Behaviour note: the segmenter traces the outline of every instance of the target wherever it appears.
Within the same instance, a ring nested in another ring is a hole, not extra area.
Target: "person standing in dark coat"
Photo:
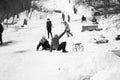
[[[2,35],[4,29],[1,23],[0,24],[0,38],[1,46],[3,44]]]
[[[70,15],[68,15],[68,22],[70,22]]]
[[[51,32],[52,28],[52,23],[50,19],[48,17],[46,24],[48,34],[48,38],[49,38],[49,34],[52,36],[50,37],[54,37],[52,35],[52,30]]]
[[[77,14],[77,9],[74,5],[73,8],[74,14]]]
[[[62,13],[62,18],[64,22],[65,20],[65,15],[66,14]]]

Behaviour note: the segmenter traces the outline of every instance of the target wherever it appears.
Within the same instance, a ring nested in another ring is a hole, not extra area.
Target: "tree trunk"
[[[7,16],[7,29],[8,27],[8,14]]]
[[[30,20],[33,12],[33,8],[31,8],[30,16],[29,18]]]
[[[105,14],[105,18],[107,18],[108,10],[108,8],[109,0],[104,0],[103,3],[104,1],[104,6]]]

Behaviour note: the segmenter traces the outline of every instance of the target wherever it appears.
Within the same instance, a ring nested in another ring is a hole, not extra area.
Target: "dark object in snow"
[[[45,37],[44,35],[37,46],[36,50],[38,51],[40,46],[42,46],[42,50],[49,50],[50,48],[49,42],[48,41]]]
[[[95,42],[97,43],[95,44],[107,43],[108,43],[109,40],[100,40]]]
[[[88,26],[82,26],[82,28],[81,32],[88,31],[93,31],[94,30],[99,31],[99,29],[97,25],[92,25]],[[100,28],[100,30],[101,30],[101,29]]]
[[[54,37],[52,35],[52,23],[50,19],[48,17],[47,19],[46,26],[48,34],[48,38],[49,38],[49,34],[52,36],[50,37]]]
[[[79,51],[84,51],[84,45],[83,47],[82,43],[74,43],[72,47],[74,52],[75,50],[76,52]]]
[[[0,46],[1,47],[7,46],[11,45],[15,43],[15,41],[8,41],[6,42],[5,42],[1,45]]]
[[[83,15],[81,19],[81,23],[82,22],[86,21],[85,22],[87,21],[85,16]]]
[[[120,35],[117,35],[118,36],[114,39],[119,40],[120,40]]]
[[[106,39],[104,35],[100,35],[98,39],[94,39],[96,44],[107,43],[110,41]]]
[[[63,13],[62,12],[61,10],[53,10],[53,12],[59,13]]]
[[[2,34],[4,30],[3,26],[0,22],[0,40],[1,46],[3,44],[2,35]]]
[[[66,33],[66,28],[65,31],[58,36],[56,33],[52,39],[51,43],[50,52],[52,52],[52,50],[58,50],[58,51],[62,50],[62,52],[69,52],[67,51],[66,50],[66,42],[61,42],[63,43],[59,44],[59,41],[64,34]]]

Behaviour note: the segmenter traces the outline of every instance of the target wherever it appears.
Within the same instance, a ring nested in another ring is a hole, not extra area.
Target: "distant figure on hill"
[[[18,13],[17,15],[17,19],[19,19],[20,18]]]
[[[50,33],[51,37],[53,37],[52,34],[52,30],[51,32],[52,28],[52,23],[50,19],[48,17],[47,20],[46,25],[48,36],[49,39],[49,35]]]
[[[62,13],[62,20],[65,21],[65,15],[66,14]]]
[[[77,9],[74,5],[73,8],[74,14],[77,14]]]
[[[0,38],[1,46],[3,44],[2,35],[4,29],[1,23],[0,24]]]
[[[73,36],[73,35],[70,31],[70,29],[69,24],[65,21],[64,23],[66,30],[67,37],[71,36],[69,35]]]
[[[81,19],[81,23],[82,22],[86,21],[85,22],[87,21],[85,16],[83,15]]]
[[[49,50],[50,48],[49,42],[48,41],[45,37],[44,35],[41,40],[40,40],[38,45],[37,46],[36,50],[38,51],[40,46],[42,46],[42,50]]]
[[[23,24],[22,28],[23,27],[25,26],[23,25],[27,25],[27,19],[24,19]]]
[[[68,22],[70,22],[70,15],[68,15]]]
[[[120,35],[117,35],[118,36],[114,39],[119,40],[120,40]]]
[[[61,42],[63,43],[59,44],[59,41],[64,34],[65,34],[66,30],[65,28],[64,32],[63,32],[58,36],[56,33],[52,39],[51,44],[50,52],[52,52],[52,50],[58,50],[58,51],[62,50],[62,52],[69,52],[67,51],[66,50],[66,42]]]

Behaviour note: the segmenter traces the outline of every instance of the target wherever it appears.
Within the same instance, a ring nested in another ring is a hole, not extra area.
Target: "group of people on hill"
[[[49,39],[50,34],[52,38],[53,37],[52,32],[52,20],[51,22],[50,18],[47,18],[46,26],[47,30],[48,38]],[[66,33],[69,38],[70,34],[72,36],[74,35],[70,32],[70,28],[69,25],[65,20],[65,16],[63,12],[62,15],[63,23],[67,31]],[[68,21],[69,22],[70,21],[69,17],[70,18],[69,16]]]
[[[62,52],[68,52],[66,49],[66,42],[64,42],[60,43],[59,41],[64,34],[66,33],[66,29],[59,35],[55,34],[54,37],[52,37],[51,45],[50,45],[48,40],[47,40],[45,36],[44,35],[37,46],[37,50],[39,50],[39,47],[42,46],[42,50],[50,50],[51,53],[53,49],[54,50],[58,50],[58,51],[62,50]]]
[[[50,38],[50,34],[52,39],[51,40],[51,45],[50,45],[48,40],[46,38],[44,35],[39,42],[39,44],[37,46],[36,50],[38,51],[40,47],[41,46],[42,46],[42,50],[50,50],[51,53],[53,49],[54,50],[58,50],[58,51],[62,50],[62,52],[68,52],[66,49],[66,44],[68,43],[64,42],[60,43],[59,41],[66,32],[68,38],[69,37],[71,36],[69,35],[73,36],[73,35],[70,30],[69,25],[66,21],[63,21],[63,23],[65,27],[65,29],[60,35],[56,34],[53,36],[52,31],[52,20],[51,22],[50,18],[47,18],[46,26],[48,35],[48,39]]]
[[[93,16],[92,19],[93,24],[98,24],[97,20],[95,16]],[[87,18],[83,15],[81,18],[81,22],[87,22]]]
[[[70,21],[70,15],[68,13],[67,18],[64,17],[66,17],[64,12],[63,14],[62,12],[62,19],[64,22],[66,18],[69,23]]]
[[[68,13],[67,18],[67,22],[66,20],[65,16],[66,17],[64,13],[62,13],[62,20],[65,27],[65,30],[59,35],[55,34],[53,37],[52,30],[52,22],[49,17],[48,19],[47,17],[46,26],[48,38],[49,39],[51,35],[52,40],[51,38],[51,45],[50,45],[48,40],[47,40],[45,36],[43,36],[41,40],[40,40],[38,45],[37,46],[36,50],[39,50],[40,46],[42,46],[42,50],[50,50],[51,53],[53,49],[54,50],[58,50],[58,51],[62,50],[62,52],[68,52],[66,49],[66,44],[68,43],[65,42],[59,43],[59,41],[64,34],[66,33],[67,35],[67,37],[73,36],[73,34],[71,32],[68,22],[70,22],[70,16]],[[2,35],[4,29],[1,23],[0,25],[0,40],[1,46],[3,44]],[[83,21],[81,22],[86,21],[86,17],[83,15],[81,19]],[[26,26],[27,24],[27,19],[24,19],[23,28],[25,24]],[[77,14],[77,10],[75,6],[73,8],[75,14]],[[95,17],[93,17],[93,22],[97,22]]]
[[[65,26],[65,30],[59,35],[55,34],[53,37],[52,30],[52,22],[49,17],[48,19],[47,17],[46,25],[48,37],[49,40],[50,36],[50,34],[52,39],[51,40],[51,45],[50,45],[48,40],[47,40],[45,36],[43,36],[41,40],[40,40],[38,45],[37,46],[36,50],[38,51],[40,47],[41,46],[42,46],[42,50],[50,50],[51,53],[53,49],[54,50],[58,50],[58,51],[62,50],[62,52],[68,52],[66,49],[66,44],[68,43],[65,42],[59,43],[59,41],[64,34],[66,33],[67,35],[67,37],[73,36],[73,34],[71,32],[68,22],[69,22],[69,19],[67,23],[67,21],[65,21],[65,15],[66,14],[62,13],[62,18],[64,26]],[[82,22],[87,21],[86,17],[83,15],[81,19]],[[97,22],[97,21],[95,17],[93,17],[93,22]]]

